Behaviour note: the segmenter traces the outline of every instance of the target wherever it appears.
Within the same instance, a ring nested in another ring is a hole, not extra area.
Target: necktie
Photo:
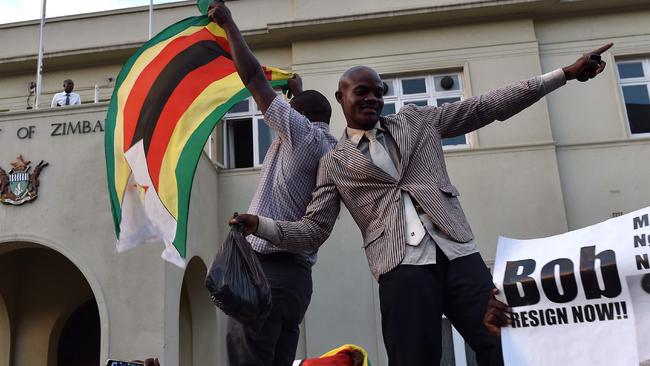
[[[70,105],[70,94],[68,93],[66,93],[66,98],[65,105]]]
[[[421,241],[425,234],[425,230],[420,220],[411,198],[407,192],[402,191],[402,200],[404,203],[404,210],[406,225],[406,242],[410,245],[417,246]],[[377,140],[377,129],[368,130],[364,134],[369,141],[369,150],[373,163],[378,167],[383,170],[397,180],[399,175],[394,163],[391,159],[384,145]]]

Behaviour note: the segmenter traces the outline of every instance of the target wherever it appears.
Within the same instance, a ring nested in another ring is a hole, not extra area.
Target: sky
[[[47,0],[46,17],[51,17],[92,12],[145,5],[149,5],[149,0]],[[0,0],[0,24],[35,19],[40,19],[41,5],[41,0]],[[182,0],[154,0],[154,4],[177,2]]]

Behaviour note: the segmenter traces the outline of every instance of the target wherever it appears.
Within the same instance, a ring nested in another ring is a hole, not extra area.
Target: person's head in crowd
[[[337,100],[342,108],[349,127],[357,129],[362,129],[367,130],[372,129],[379,119],[382,110],[384,105],[383,96],[385,92],[385,85],[375,70],[369,67],[363,66],[356,66],[347,70],[340,78],[338,89],[335,94]]]
[[[329,124],[332,112],[331,105],[325,96],[319,92],[314,90],[306,90],[297,95],[290,100],[291,107],[303,115],[312,122],[323,122]]]
[[[66,79],[63,83],[63,88],[66,94],[67,93],[71,93],[74,89],[74,82],[70,79]]]

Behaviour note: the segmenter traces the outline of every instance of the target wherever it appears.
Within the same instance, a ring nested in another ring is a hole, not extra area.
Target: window
[[[414,104],[420,106],[432,105],[433,106],[440,106],[446,103],[451,103],[463,99],[463,81],[460,73],[448,73],[442,74],[384,79],[384,82],[388,85],[388,89],[387,93],[384,97],[384,107],[382,111],[382,115],[394,114],[405,105],[410,104]],[[464,148],[469,146],[467,135],[443,139],[443,146],[446,148]]]
[[[252,98],[248,98],[232,107],[217,126],[210,140],[215,142],[207,148],[208,154],[220,167],[228,169],[260,166],[274,138],[274,132],[264,122],[263,115],[258,109]]]
[[[630,129],[630,134],[635,137],[650,137],[650,58],[645,58],[647,59],[624,61],[617,62],[617,67],[619,82],[621,87],[621,91],[625,105],[627,121]]]

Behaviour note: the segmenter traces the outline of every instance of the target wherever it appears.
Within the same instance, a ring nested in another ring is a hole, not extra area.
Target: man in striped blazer
[[[537,77],[517,82],[476,97],[438,107],[407,105],[394,115],[382,117],[384,86],[378,74],[370,67],[355,67],[345,72],[340,80],[336,98],[343,110],[348,126],[336,147],[321,159],[316,186],[305,216],[298,222],[276,221],[261,216],[241,215],[230,222],[245,222],[248,231],[268,240],[276,246],[294,251],[318,248],[330,234],[343,201],[362,233],[364,248],[372,274],[378,280],[383,334],[390,366],[438,365],[441,355],[441,314],[445,315],[475,351],[479,365],[503,365],[499,339],[487,332],[482,322],[492,284],[491,276],[477,249],[472,232],[458,200],[458,191],[450,181],[443,156],[442,139],[466,134],[497,120],[503,121],[531,105],[548,93],[565,84],[567,80],[592,78],[604,70],[605,64],[599,56],[613,45],[608,44],[577,60],[574,64]]]

